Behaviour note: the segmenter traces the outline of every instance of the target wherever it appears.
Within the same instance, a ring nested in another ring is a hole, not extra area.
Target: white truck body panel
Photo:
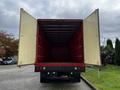
[[[36,38],[37,24],[37,20],[30,15],[22,9],[20,9],[20,34],[19,38],[20,36],[19,47],[18,61],[18,65],[34,64],[35,63],[36,55]]]
[[[99,25],[99,11],[97,8],[94,12],[85,19],[84,19],[83,23],[83,27],[84,31],[83,29],[84,33],[84,59],[86,64],[101,65],[100,54],[100,40]]]

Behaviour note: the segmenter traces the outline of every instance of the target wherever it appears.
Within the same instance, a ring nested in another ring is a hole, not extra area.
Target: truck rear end
[[[69,81],[80,81],[80,73],[84,71],[85,71],[84,57],[83,48],[83,20],[77,19],[38,19],[37,22],[37,41],[36,57],[35,68],[35,72],[41,72],[40,76],[41,80],[41,82],[56,81],[56,80]]]
[[[43,82],[59,81],[80,82],[81,75],[80,74],[85,71],[85,64],[100,65],[101,65],[100,54],[100,49],[99,20],[99,11],[98,9],[96,10],[86,18],[84,19],[37,19],[33,17],[24,10],[22,8],[20,11],[20,26],[19,47],[18,62],[18,66],[25,65],[34,65],[35,67],[35,72],[40,72],[40,81]]]

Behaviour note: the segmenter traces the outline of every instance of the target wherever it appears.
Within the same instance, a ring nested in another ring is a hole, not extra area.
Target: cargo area
[[[85,64],[92,65],[101,65],[100,50],[100,46],[99,17],[99,9],[97,9],[93,12],[87,17],[83,19],[37,19],[32,16],[23,9],[21,7],[20,12],[20,34],[19,45],[18,62],[18,66],[34,64],[35,68],[34,69],[35,72],[40,72],[40,83],[59,82],[57,81],[64,82],[64,81],[71,82],[80,82],[81,80],[81,72],[85,72]]]
[[[84,63],[83,45],[83,20],[77,19],[38,19],[37,22],[37,35],[36,54],[36,63]]]

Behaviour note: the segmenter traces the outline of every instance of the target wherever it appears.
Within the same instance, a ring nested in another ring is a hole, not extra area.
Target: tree
[[[107,44],[104,49],[104,54],[106,54],[105,61],[106,59],[106,62],[110,64],[114,64],[115,60],[114,62],[114,57],[115,51],[113,47],[112,41],[109,39],[107,40]]]
[[[2,56],[7,57],[17,55],[18,51],[18,39],[15,39],[13,35],[3,31],[0,31],[0,49],[2,45],[2,48],[3,46],[6,52],[5,55],[1,56],[4,57]]]
[[[120,65],[120,42],[118,38],[116,38],[115,45],[115,63],[116,65]]]
[[[105,47],[103,46],[100,47],[101,53],[101,63],[104,67],[106,64],[106,54]]]
[[[110,47],[108,48],[113,49],[113,47],[112,40],[108,39],[107,40],[107,47]]]

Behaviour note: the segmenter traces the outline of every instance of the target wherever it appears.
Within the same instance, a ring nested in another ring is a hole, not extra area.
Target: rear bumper
[[[35,72],[84,72],[85,70],[85,66],[82,62],[81,64],[75,63],[43,63],[41,64],[35,64]]]

